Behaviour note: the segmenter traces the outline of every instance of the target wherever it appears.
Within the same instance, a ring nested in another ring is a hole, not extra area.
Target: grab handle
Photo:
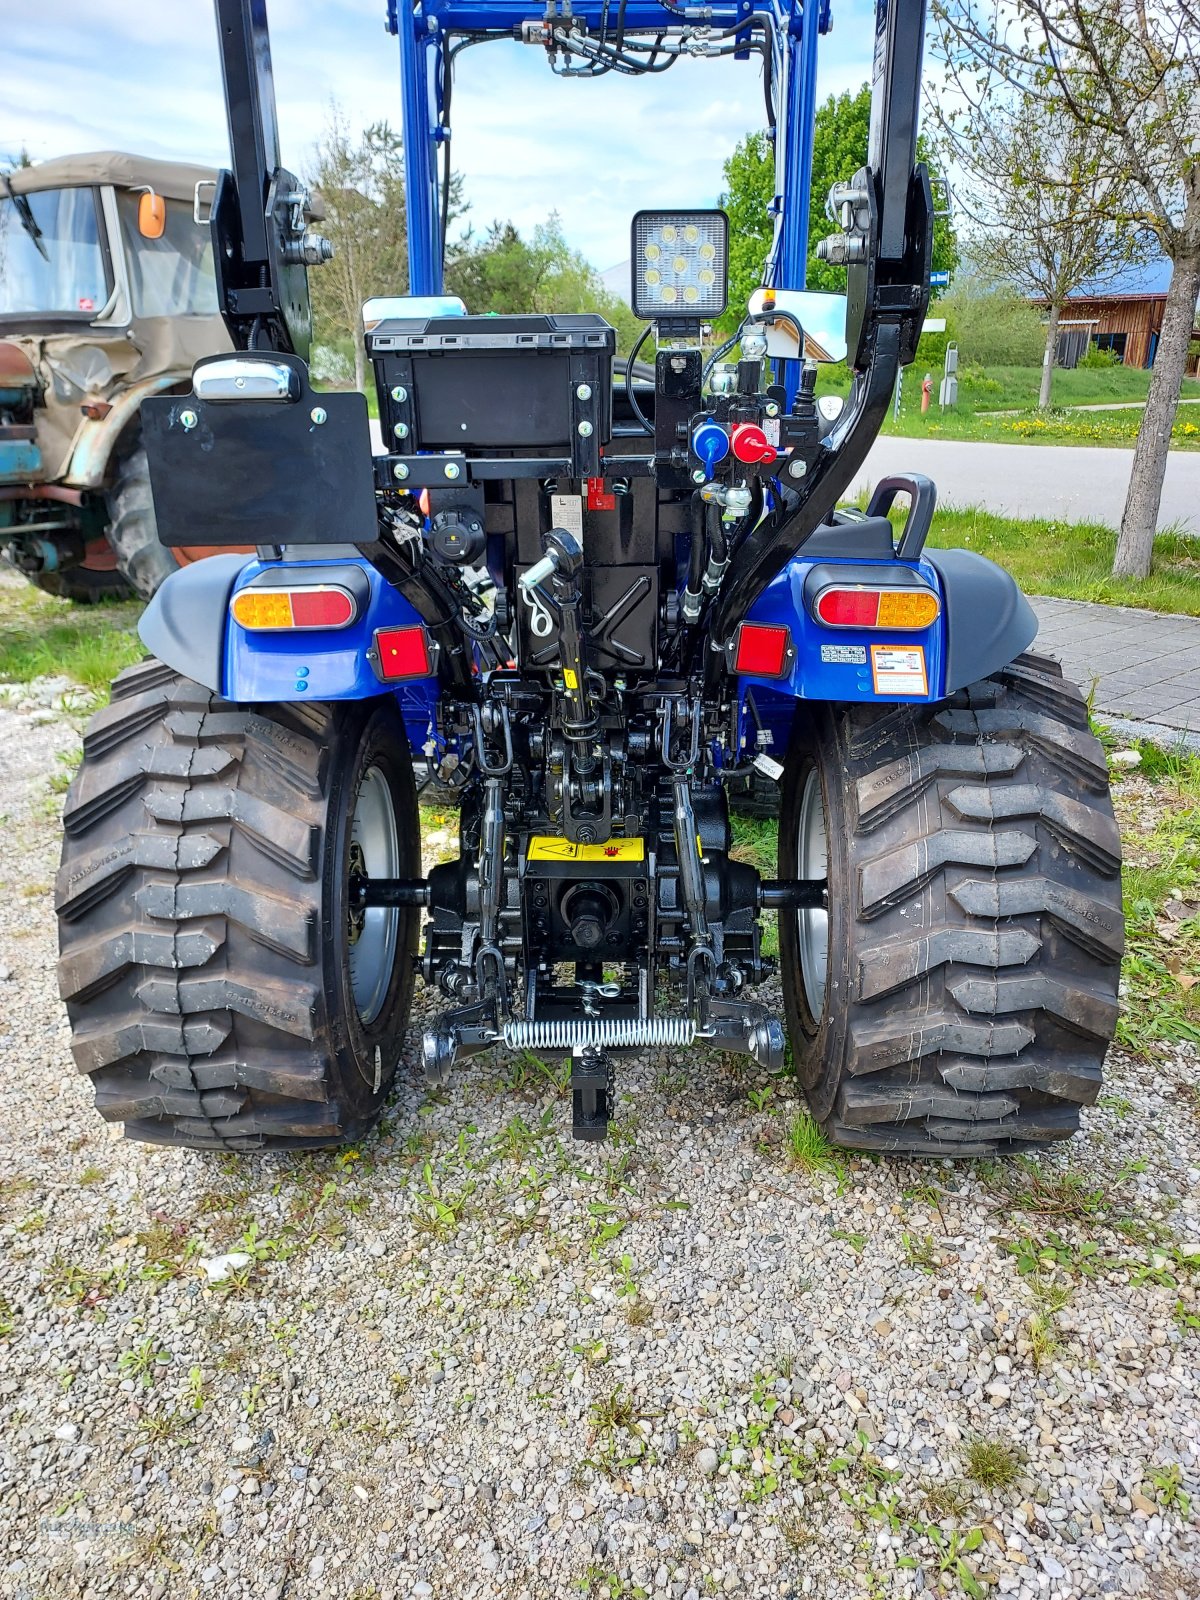
[[[937,490],[932,480],[922,474],[897,474],[883,478],[876,486],[866,511],[868,517],[887,515],[897,495],[902,492],[910,496],[910,505],[896,553],[898,558],[904,560],[915,560],[920,556],[930,529],[937,501]]]

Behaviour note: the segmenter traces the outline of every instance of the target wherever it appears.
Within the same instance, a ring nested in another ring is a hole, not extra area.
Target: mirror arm
[[[793,557],[833,509],[868,455],[888,411],[900,365],[900,328],[896,321],[879,322],[870,337],[870,353],[865,368],[856,373],[849,403],[822,443],[822,454],[794,491],[798,502],[789,514],[765,518],[744,542],[730,566],[713,619],[712,649],[718,657],[760,593]]]

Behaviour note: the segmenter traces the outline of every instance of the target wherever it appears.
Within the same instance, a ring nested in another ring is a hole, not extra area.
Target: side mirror
[[[749,308],[752,313],[761,313],[772,298],[775,310],[781,314],[777,320],[766,325],[768,355],[777,359],[799,359],[801,355],[822,362],[840,362],[846,359],[848,352],[846,333],[847,297],[839,294],[803,291],[758,289],[750,298]],[[803,332],[803,350],[797,332],[797,325]]]
[[[164,199],[152,190],[146,190],[140,194],[138,210],[138,229],[141,236],[146,239],[155,240],[162,237],[166,227],[166,205]]]

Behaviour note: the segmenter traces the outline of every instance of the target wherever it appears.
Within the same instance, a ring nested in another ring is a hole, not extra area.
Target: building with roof
[[[1060,318],[1056,360],[1061,367],[1074,368],[1090,346],[1111,351],[1125,365],[1143,368],[1152,368],[1160,335],[1172,268],[1167,258],[1128,267],[1099,285],[1087,285],[1069,298]],[[1188,361],[1188,373],[1200,370],[1200,322],[1196,323]],[[1043,300],[1034,302],[1043,310],[1047,303]]]

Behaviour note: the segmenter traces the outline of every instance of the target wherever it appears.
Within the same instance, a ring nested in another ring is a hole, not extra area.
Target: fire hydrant
[[[931,404],[933,382],[931,373],[926,373],[922,384],[921,397],[921,411],[923,415],[928,412]]]

